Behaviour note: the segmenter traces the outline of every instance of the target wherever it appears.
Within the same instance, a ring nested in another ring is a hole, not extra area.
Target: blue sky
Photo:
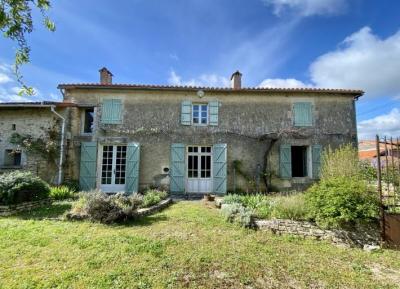
[[[81,1],[71,0],[54,0],[50,15],[58,27],[55,33],[47,32],[40,24],[40,17],[35,16],[36,29],[28,38],[32,49],[31,63],[23,68],[26,82],[37,90],[37,95],[30,100],[57,100],[61,97],[56,88],[58,83],[81,82],[98,82],[98,69],[106,65],[113,73],[115,83],[173,84],[186,85],[226,86],[231,73],[238,69],[242,72],[244,86],[356,88],[365,90],[366,94],[357,103],[358,122],[360,138],[368,138],[377,132],[400,136],[400,20],[398,16],[400,1],[392,0],[371,1],[367,0],[149,0],[124,0],[114,1],[92,0]],[[24,101],[27,97],[19,97],[17,87],[10,70],[13,59],[15,43],[0,37],[0,101]]]

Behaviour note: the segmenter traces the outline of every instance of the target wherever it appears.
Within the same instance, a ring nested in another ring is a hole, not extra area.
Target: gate
[[[390,139],[386,137],[380,138],[377,134],[376,139],[376,158],[377,180],[377,185],[381,203],[380,210],[381,238],[384,244],[389,247],[396,248],[400,248],[400,143],[398,138],[394,141],[392,137]]]

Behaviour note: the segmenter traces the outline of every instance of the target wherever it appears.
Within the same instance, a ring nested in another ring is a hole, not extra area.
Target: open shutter
[[[185,191],[185,144],[171,144],[170,177],[170,191],[176,193],[181,193]]]
[[[138,192],[139,186],[139,176],[140,154],[140,145],[137,143],[128,143],[127,147],[126,158],[126,190],[125,188],[126,193],[130,194],[134,192]]]
[[[291,153],[291,146],[286,144],[284,144],[280,146],[280,176],[283,178],[291,178],[292,176],[292,172]]]
[[[191,123],[192,115],[191,117],[192,111],[192,105],[191,101],[187,100],[181,102],[181,124],[184,125],[191,125]]]
[[[79,180],[80,184],[80,189],[84,191],[92,190],[96,188],[96,178],[97,156],[97,142],[82,142],[81,145],[80,168],[80,176]]]
[[[213,147],[212,158],[213,156],[213,192],[219,194],[225,194],[227,189],[227,144],[215,144]]]
[[[313,145],[312,148],[312,176],[314,179],[318,179],[320,176],[321,159],[322,147],[321,145]]]
[[[312,126],[313,123],[312,118],[312,103],[308,102],[299,102],[294,104],[293,108],[294,112],[294,125],[297,126]]]
[[[102,109],[101,122],[105,124],[120,124],[122,121],[122,101],[119,99],[104,99],[102,103]]]
[[[219,125],[218,124],[218,120],[219,106],[219,102],[217,101],[210,101],[209,104],[209,124],[215,126]]]

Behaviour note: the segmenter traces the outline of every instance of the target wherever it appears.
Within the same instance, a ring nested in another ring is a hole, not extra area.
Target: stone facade
[[[53,201],[50,199],[46,199],[42,200],[34,201],[30,202],[26,202],[15,205],[5,206],[0,206],[0,216],[8,216],[21,212],[25,211],[29,211],[33,209],[39,208],[46,205],[50,205]]]

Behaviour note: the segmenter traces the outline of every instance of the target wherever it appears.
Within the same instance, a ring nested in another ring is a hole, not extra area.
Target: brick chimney
[[[242,74],[238,71],[237,71],[233,73],[231,77],[231,88],[236,90],[241,89],[241,80]]]
[[[100,84],[112,84],[112,78],[113,74],[105,67],[104,67],[99,70],[100,74]]]

